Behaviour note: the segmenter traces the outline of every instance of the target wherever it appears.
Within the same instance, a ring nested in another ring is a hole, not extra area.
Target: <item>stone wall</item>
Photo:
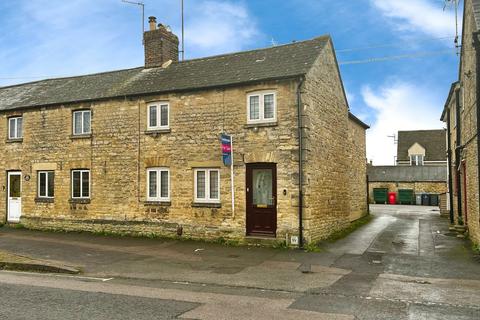
[[[465,10],[464,15],[464,27],[462,43],[461,66],[461,71],[459,76],[460,86],[460,104],[461,108],[459,122],[460,123],[461,139],[460,144],[464,147],[460,157],[461,164],[459,173],[455,167],[455,154],[453,154],[452,169],[454,173],[452,178],[453,183],[454,199],[453,207],[454,209],[455,223],[459,222],[457,205],[458,201],[457,196],[458,191],[455,185],[455,177],[459,175],[461,183],[461,190],[462,196],[461,203],[463,219],[467,224],[471,239],[476,243],[480,243],[480,230],[479,199],[478,172],[479,168],[477,143],[478,143],[476,119],[477,121],[476,107],[476,82],[477,78],[476,69],[476,52],[473,46],[473,38],[472,34],[476,31],[476,25],[473,13],[472,0],[466,0],[464,6]],[[451,149],[455,151],[456,141],[456,132],[457,128],[454,123],[455,115],[455,106],[456,102],[453,97],[450,102],[448,112],[450,112],[452,121],[451,125],[452,137]]]
[[[304,222],[305,234],[307,241],[317,241],[329,236],[330,234],[347,226],[350,220],[350,205],[348,193],[349,177],[349,170],[347,152],[344,141],[348,141],[348,109],[341,85],[341,80],[335,65],[334,55],[331,43],[324,47],[324,52],[306,77],[304,92],[302,96],[304,117],[305,160],[305,217]]]
[[[6,187],[6,170],[21,170],[24,177],[29,175],[31,180],[22,179],[23,220],[31,228],[48,226],[56,228],[62,225],[71,229],[84,229],[94,220],[106,226],[105,220],[116,226],[126,221],[134,223],[153,223],[156,231],[162,225],[172,226],[163,232],[174,236],[181,225],[184,237],[202,237],[221,234],[225,238],[243,238],[245,234],[245,164],[255,162],[277,162],[278,196],[277,238],[285,239],[285,235],[298,233],[297,180],[297,156],[296,85],[291,81],[272,82],[220,90],[213,90],[191,93],[150,96],[139,99],[122,99],[103,102],[57,106],[4,113],[0,122],[0,131],[7,135],[7,116],[23,115],[23,142],[0,141],[0,162],[5,170],[0,173],[0,179]],[[276,90],[278,123],[267,127],[246,127],[246,95],[250,92],[265,89]],[[193,206],[193,169],[198,167],[213,167],[221,169],[221,207],[217,208]],[[171,176],[171,203],[153,204],[146,201],[146,168],[159,166],[169,167]],[[146,134],[148,101],[168,101],[170,105],[170,132]],[[91,199],[85,203],[71,202],[71,169],[91,169]],[[230,184],[230,168],[222,165],[219,135],[224,130],[234,137],[235,206],[235,218],[232,213]],[[55,200],[50,203],[37,202],[37,171],[47,168],[55,171]],[[72,111],[85,108],[92,110],[92,135],[80,139],[72,136]],[[6,197],[0,197],[0,216],[6,217]]]
[[[387,188],[391,192],[398,192],[399,189],[410,189],[414,190],[414,193],[422,193],[441,194],[447,192],[447,182],[369,182],[369,195],[370,203],[373,203],[373,188]]]
[[[365,128],[363,127],[353,120],[349,119],[348,124],[348,138],[349,150],[347,150],[347,157],[349,165],[349,182],[350,220],[353,221],[358,219],[367,214],[367,201],[366,172],[367,168],[366,151],[366,145]]]

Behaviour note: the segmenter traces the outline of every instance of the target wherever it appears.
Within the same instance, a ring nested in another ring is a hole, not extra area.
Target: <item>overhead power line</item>
[[[339,62],[339,65],[346,65],[361,64],[381,62],[404,59],[413,58],[442,55],[447,54],[451,54],[455,55],[456,53],[451,49],[447,49],[449,50],[430,51],[413,53],[409,54],[390,56],[370,58],[358,60],[354,60],[346,61]]]

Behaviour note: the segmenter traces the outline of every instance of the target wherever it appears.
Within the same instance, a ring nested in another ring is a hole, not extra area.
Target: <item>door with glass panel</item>
[[[247,235],[275,237],[277,224],[277,203],[276,199],[277,191],[276,164],[268,163],[257,163],[255,164],[247,164],[246,181],[247,205],[246,219]]]
[[[21,215],[21,172],[8,172],[7,177],[7,220],[10,222],[19,222]]]

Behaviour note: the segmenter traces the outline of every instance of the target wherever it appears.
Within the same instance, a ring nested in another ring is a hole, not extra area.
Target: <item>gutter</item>
[[[301,92],[303,85],[305,81],[305,77],[301,77],[297,87],[297,116],[298,142],[299,148],[298,152],[299,158],[299,165],[298,169],[299,175],[298,181],[299,185],[299,189],[298,192],[299,196],[298,211],[299,227],[298,231],[299,235],[299,248],[302,249],[304,244],[303,235],[303,123],[302,119],[303,115],[302,108],[302,101]]]

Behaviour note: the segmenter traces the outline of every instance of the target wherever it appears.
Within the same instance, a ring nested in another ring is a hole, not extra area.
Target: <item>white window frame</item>
[[[72,199],[90,199],[91,193],[91,174],[89,169],[75,169],[71,170],[71,195]],[[73,186],[74,181],[73,176],[74,172],[80,172],[80,197],[75,197],[74,194],[74,184]],[[83,173],[86,173],[84,172],[88,172],[89,187],[89,191],[88,196],[83,196]]]
[[[23,137],[23,117],[21,116],[14,116],[16,117],[12,117],[8,118],[8,139],[22,139]],[[18,124],[19,120],[21,120],[22,126],[20,131],[20,135],[18,135]],[[14,132],[14,136],[12,136],[10,135],[11,131],[10,129],[13,124],[14,124],[15,129]]]
[[[170,128],[170,104],[167,102],[152,102],[147,105],[147,130],[165,130]],[[150,123],[150,108],[152,107],[156,107],[157,109],[156,115],[157,117],[157,125],[155,126],[151,126]],[[161,125],[161,112],[162,106],[167,106],[167,125]]]
[[[91,110],[76,110],[78,111],[73,111],[72,116],[72,127],[73,133],[71,134],[79,136],[82,135],[87,135],[91,134],[92,122],[92,115]],[[75,115],[77,114],[81,114],[81,120],[82,118],[81,124],[81,128],[80,133],[76,133],[76,128]],[[84,130],[84,116],[87,112],[90,116],[90,123],[89,130],[88,132]]]
[[[413,154],[411,155],[410,156],[410,165],[413,166],[413,163],[415,163],[415,166],[423,166],[424,164],[424,155],[418,154]],[[420,159],[421,156],[421,161],[419,161]],[[413,160],[412,158],[414,158],[414,161]]]
[[[218,168],[195,168],[194,171],[194,202],[197,203],[216,203],[216,204],[221,202],[221,198],[220,169]],[[213,172],[211,171],[215,171],[219,174],[217,174],[218,180],[218,199],[216,199],[210,198],[210,172]],[[205,198],[198,198],[197,195],[197,173],[202,171],[205,172]]]
[[[275,91],[257,91],[259,92],[254,92],[247,94],[247,124],[266,123],[277,122],[277,95]],[[264,114],[265,109],[264,98],[267,95],[273,95],[274,105],[273,118],[269,118],[265,119]],[[259,96],[259,119],[250,119],[250,98],[255,96]]]
[[[48,188],[49,184],[49,173],[53,173],[53,180],[55,181],[55,172],[51,170],[43,170],[37,172],[37,196],[38,198],[42,198],[53,199],[55,193],[53,189],[53,196],[51,196],[50,197]],[[46,179],[45,182],[46,190],[46,194],[44,195],[41,194],[40,181],[41,183],[41,175],[44,174],[45,174]],[[54,183],[54,190],[55,188],[55,182]]]
[[[151,168],[147,168],[147,190],[146,188],[147,196],[147,201],[165,202],[169,202],[170,200],[171,188],[170,177],[171,177],[170,173],[170,169],[165,167],[155,167]],[[150,197],[150,172],[157,172],[157,187],[156,189],[157,193],[157,197]],[[168,193],[167,197],[162,197],[161,194],[161,173],[163,172],[167,172],[168,174]]]

